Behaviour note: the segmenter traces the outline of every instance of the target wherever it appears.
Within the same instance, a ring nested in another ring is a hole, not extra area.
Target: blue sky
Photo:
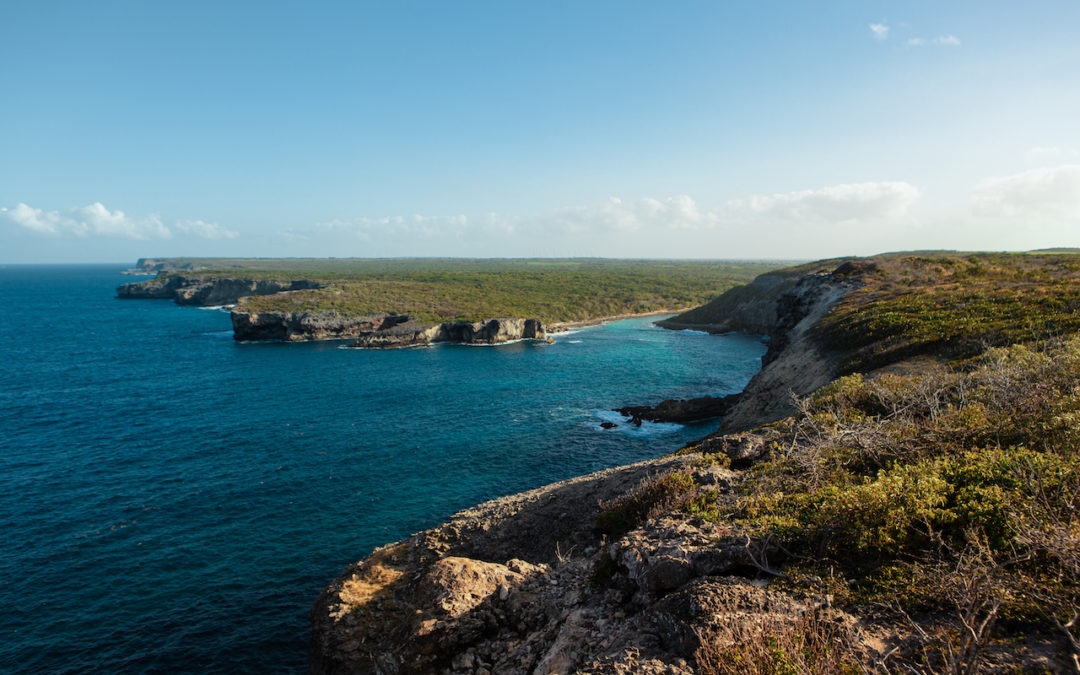
[[[1080,244],[1080,10],[1078,2],[452,2],[312,3],[8,2],[0,10],[0,262],[96,262],[169,255],[755,257],[817,257],[919,248],[1018,249]]]

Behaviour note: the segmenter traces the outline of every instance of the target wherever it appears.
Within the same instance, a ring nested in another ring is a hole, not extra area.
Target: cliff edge
[[[312,607],[311,670],[316,673],[600,673],[1071,672],[1080,661],[1080,531],[1076,528],[1080,475],[1075,426],[1080,358],[1079,268],[1073,257],[939,253],[827,262],[763,277],[665,325],[755,332],[771,338],[763,369],[723,417],[720,431],[669,456],[600,472],[493,501],[454,515],[447,523],[376,550],[330,583]]]
[[[762,359],[762,369],[754,376],[741,393],[731,397],[725,408],[721,409],[721,432],[739,431],[786,417],[794,411],[795,397],[805,396],[831,381],[839,374],[844,355],[822,342],[812,331],[839,301],[852,291],[865,285],[864,276],[875,272],[878,266],[872,261],[849,260],[838,263],[828,272],[811,271],[803,273],[800,268],[761,275],[749,284],[731,289],[706,305],[659,322],[664,328],[704,330],[712,333],[739,332],[761,335],[769,339],[769,347]]]

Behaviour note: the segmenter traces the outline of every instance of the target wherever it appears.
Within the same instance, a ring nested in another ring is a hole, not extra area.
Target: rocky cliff
[[[235,340],[260,340],[302,341],[355,338],[354,347],[365,348],[407,347],[440,342],[452,342],[466,344],[497,344],[520,340],[544,340],[547,336],[541,321],[533,319],[499,318],[476,322],[447,322],[435,324],[426,324],[411,320],[409,316],[386,313],[358,317],[329,312],[250,312],[241,306],[233,309],[232,318]]]
[[[536,319],[504,318],[494,318],[476,322],[448,322],[427,326],[410,323],[402,323],[384,331],[361,335],[352,346],[359,347],[389,347],[408,346],[441,342],[451,342],[465,344],[498,344],[520,340],[545,340],[547,336],[542,322]]]
[[[730,290],[708,304],[659,323],[663,327],[675,329],[689,328],[717,333],[737,331],[765,336],[769,341],[769,347],[762,359],[763,368],[734,399],[728,399],[726,409],[722,410],[721,432],[742,430],[787,416],[794,410],[794,396],[805,396],[834,379],[838,373],[842,357],[819,342],[810,332],[841,298],[862,285],[861,275],[874,271],[874,263],[846,261],[838,265],[831,272],[813,272],[804,274],[776,273],[761,275],[750,284]]]
[[[117,297],[123,299],[172,299],[179,305],[214,306],[236,303],[241,297],[257,295],[270,295],[285,291],[316,289],[324,286],[320,282],[305,280],[252,279],[161,273],[153,279],[122,285],[117,288]]]

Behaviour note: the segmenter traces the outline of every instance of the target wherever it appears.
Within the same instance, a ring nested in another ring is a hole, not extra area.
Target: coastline
[[[605,316],[576,321],[563,322],[555,323],[548,329],[547,333],[561,333],[581,328],[599,325],[615,321],[653,316],[670,315],[676,315],[687,310],[689,308],[669,308],[642,313],[629,313]]]
[[[766,541],[760,551],[695,516],[652,508],[633,516],[634,505],[656,486],[727,499],[741,479],[738,469],[762,454],[768,443],[754,431],[724,436],[716,433],[669,454],[548,485],[465,509],[440,525],[378,548],[330,582],[312,608],[311,670],[315,673],[360,672],[545,672],[668,672],[690,675],[686,660],[693,657],[693,628],[701,623],[693,608],[699,605],[746,625],[827,611],[829,606],[815,597],[795,602],[741,575],[769,554],[780,560],[780,553]],[[806,395],[834,377],[835,361],[824,359],[806,333],[853,285],[831,275],[809,276],[795,288],[772,286],[734,313],[766,316],[771,324],[770,337],[779,338],[773,356],[736,397],[725,401],[721,429],[733,420],[745,430],[787,415],[792,393]],[[551,326],[554,332],[632,318],[673,314],[675,310],[613,316]],[[679,474],[694,487],[664,482]],[[724,333],[757,324],[736,322]]]

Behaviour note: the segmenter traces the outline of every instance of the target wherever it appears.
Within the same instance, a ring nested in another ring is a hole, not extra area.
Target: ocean
[[[715,424],[600,427],[601,421],[623,421],[611,408],[740,390],[759,368],[765,345],[752,337],[667,331],[653,326],[654,317],[615,322],[557,335],[554,345],[520,343],[491,347],[452,345],[382,351],[343,349],[343,343],[237,344],[227,311],[114,298],[117,284],[139,280],[103,266],[0,266],[2,368],[0,372],[0,601],[0,672],[306,672],[310,606],[325,585],[371,549],[441,522],[460,508],[558,480],[671,452],[715,429]]]

